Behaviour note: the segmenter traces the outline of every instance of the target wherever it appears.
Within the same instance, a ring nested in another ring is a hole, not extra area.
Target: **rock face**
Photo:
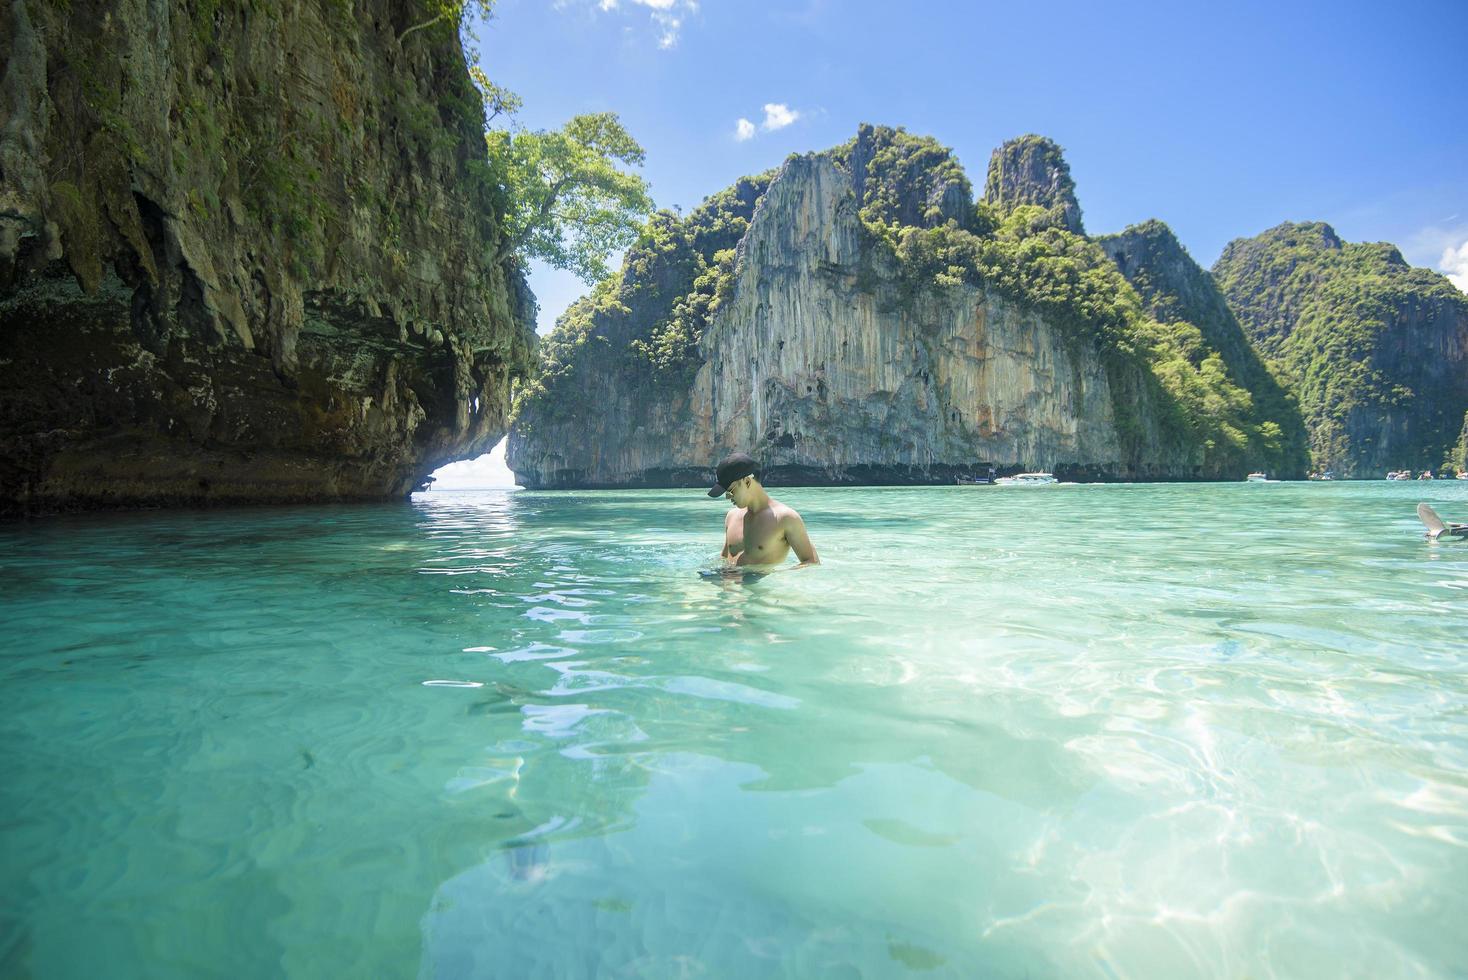
[[[1468,408],[1468,298],[1439,273],[1409,266],[1395,247],[1384,243],[1344,243],[1328,224],[1284,224],[1253,238],[1230,242],[1212,272],[1242,325],[1265,356],[1279,363],[1298,399],[1308,425],[1314,466],[1348,477],[1378,478],[1391,468],[1435,469],[1453,460]]]
[[[1005,143],[992,154],[985,186],[984,201],[1000,211],[1007,212],[1020,205],[1034,205],[1056,212],[1062,225],[1076,234],[1083,234],[1082,213],[1075,195],[1075,185],[1059,146],[1046,137],[1027,135]]]
[[[496,193],[484,164],[483,115],[451,26],[404,32],[427,16],[408,0],[181,5],[132,0],[15,1],[2,13],[0,168],[0,511],[185,503],[386,498],[404,495],[441,463],[486,451],[504,430],[511,379],[528,368],[535,303],[513,261],[497,261]]]
[[[1073,232],[1063,197],[1048,206],[1021,206],[1001,225],[989,205],[974,206],[960,168],[940,146],[895,130],[865,126],[855,141],[833,151],[793,157],[779,170],[718,195],[683,222],[664,214],[628,254],[625,268],[567,313],[547,342],[545,371],[519,399],[507,457],[521,484],[536,488],[707,485],[714,460],[734,449],[753,451],[774,482],[837,483],[950,482],[956,474],[1042,468],[1073,479],[1181,479],[1244,475],[1221,468],[1149,364],[1151,345],[1168,343],[1143,331],[1139,299],[1097,246]],[[1066,270],[1053,280],[1043,278],[1056,265]]]
[[[1239,387],[1250,394],[1250,403],[1243,417],[1249,425],[1238,451],[1239,463],[1284,479],[1303,478],[1310,463],[1306,427],[1295,398],[1271,374],[1243,330],[1211,275],[1194,261],[1170,229],[1161,221],[1151,220],[1114,235],[1102,236],[1096,240],[1142,298],[1150,315],[1161,324],[1195,326],[1204,344],[1216,354],[1219,369],[1227,373]]]

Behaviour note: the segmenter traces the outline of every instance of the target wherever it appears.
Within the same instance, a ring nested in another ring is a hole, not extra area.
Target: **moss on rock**
[[[133,385],[123,407],[101,412],[23,394],[38,378],[69,385],[50,365],[9,359],[0,372],[0,414],[22,429],[66,434],[0,439],[0,509],[26,509],[150,500],[130,470],[126,493],[107,487],[107,473],[125,451],[156,455],[155,440],[184,462],[194,453],[214,468],[198,498],[273,499],[267,483],[248,479],[249,463],[218,471],[217,456],[246,461],[266,451],[290,456],[291,499],[305,498],[314,479],[323,498],[401,496],[441,463],[486,451],[505,429],[511,380],[530,366],[535,303],[514,260],[496,261],[503,205],[484,156],[484,119],[453,24],[403,34],[424,17],[418,0],[230,4],[200,0],[161,6],[138,0],[19,1],[1,15],[11,101],[28,115],[0,135],[5,184],[0,219],[0,318],[7,331],[36,335],[25,347],[40,359],[96,334],[119,363],[96,367]],[[188,391],[192,407],[182,412],[167,392]],[[178,414],[214,419],[204,427],[179,424]],[[126,302],[91,302],[118,290]],[[53,416],[27,414],[44,403]]]

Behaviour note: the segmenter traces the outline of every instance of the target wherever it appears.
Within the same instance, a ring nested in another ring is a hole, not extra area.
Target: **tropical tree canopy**
[[[486,134],[489,156],[504,193],[506,237],[500,248],[501,256],[515,253],[540,259],[592,283],[606,276],[608,256],[630,245],[653,207],[646,181],[624,168],[642,165],[645,153],[612,112],[576,116],[556,131],[492,130]]]

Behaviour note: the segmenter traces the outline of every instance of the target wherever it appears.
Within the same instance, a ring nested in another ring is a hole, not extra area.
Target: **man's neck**
[[[770,507],[771,499],[767,492],[761,487],[755,491],[750,501],[746,506],[747,513],[754,513]]]

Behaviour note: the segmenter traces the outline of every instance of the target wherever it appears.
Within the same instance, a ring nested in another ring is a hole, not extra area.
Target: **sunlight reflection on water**
[[[1455,925],[1468,918],[1467,545],[1427,545],[1411,512],[1421,492],[1444,514],[1468,514],[1468,488],[1339,485],[796,489],[778,495],[802,510],[825,565],[753,580],[701,579],[718,541],[721,506],[693,492],[425,494],[404,506],[88,517],[0,528],[6,616],[0,635],[4,888],[0,957],[7,973],[183,972],[307,973],[326,960],[340,973],[508,976],[707,972],[717,975],[1136,976],[1462,975],[1468,968]]]

